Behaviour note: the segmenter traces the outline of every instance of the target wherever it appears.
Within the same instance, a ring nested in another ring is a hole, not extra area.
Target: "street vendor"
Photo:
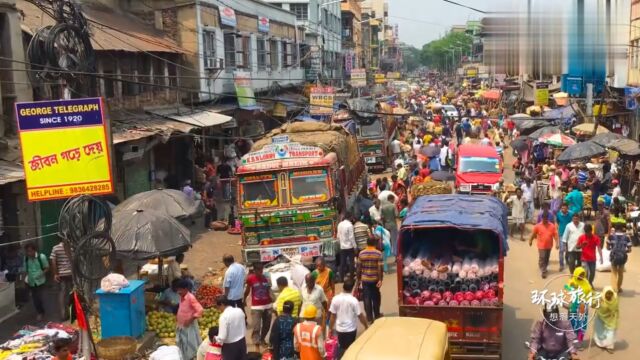
[[[181,280],[182,279],[175,279],[171,282],[171,286],[163,291],[160,296],[158,302],[161,306],[161,310],[165,312],[176,314],[178,310],[178,308],[180,301],[180,296],[177,291],[178,291],[178,286]]]

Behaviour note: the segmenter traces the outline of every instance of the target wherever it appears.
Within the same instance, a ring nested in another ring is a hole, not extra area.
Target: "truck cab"
[[[254,145],[254,149],[242,157],[242,164],[237,170],[238,186],[238,216],[242,225],[243,257],[246,262],[269,262],[281,255],[311,257],[323,255],[332,259],[336,243],[335,232],[340,213],[353,206],[357,194],[363,187],[366,181],[365,165],[358,153],[355,138],[339,127],[333,128],[329,124],[296,123],[284,125],[284,129],[294,129],[292,134],[269,134]],[[319,131],[306,131],[306,127],[322,127]]]
[[[459,146],[456,161],[455,185],[458,193],[471,194],[491,194],[502,178],[503,172],[503,162],[496,149],[492,146],[487,146],[472,144],[464,144]]]

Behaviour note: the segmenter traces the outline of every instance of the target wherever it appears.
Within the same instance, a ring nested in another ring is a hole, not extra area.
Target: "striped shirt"
[[[295,319],[299,317],[299,312],[302,302],[302,297],[299,290],[292,287],[285,287],[282,291],[276,300],[276,310],[279,315],[283,314],[283,306],[286,301],[292,301],[294,305],[292,315]]]
[[[51,253],[50,257],[52,264],[55,264],[57,269],[58,275],[63,277],[72,275],[71,263],[68,256],[66,251],[62,242],[53,247]]]
[[[382,253],[373,247],[368,247],[359,253],[358,260],[360,270],[361,280],[363,282],[377,282],[382,280],[379,276],[380,272],[380,268],[383,266]]]

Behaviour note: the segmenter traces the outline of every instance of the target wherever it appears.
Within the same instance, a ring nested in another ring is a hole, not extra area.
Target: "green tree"
[[[402,47],[403,55],[403,62],[405,70],[409,72],[416,70],[422,63],[422,57],[421,59],[422,54],[421,50],[417,48],[412,46],[407,45]]]
[[[460,60],[460,56],[464,53],[468,53],[470,47],[472,43],[472,37],[464,33],[455,32],[449,32],[444,37],[430,42],[424,45],[421,52],[421,58],[422,64],[430,68],[441,70],[450,70],[452,67],[452,63],[457,66]],[[455,57],[453,57],[453,52],[449,49],[455,49]]]

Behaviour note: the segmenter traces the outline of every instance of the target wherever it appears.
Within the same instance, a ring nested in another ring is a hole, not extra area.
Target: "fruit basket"
[[[131,337],[112,337],[110,338],[101,340],[96,345],[99,358],[107,360],[119,360],[124,359],[128,355],[135,353],[137,349],[137,343],[135,339]]]

